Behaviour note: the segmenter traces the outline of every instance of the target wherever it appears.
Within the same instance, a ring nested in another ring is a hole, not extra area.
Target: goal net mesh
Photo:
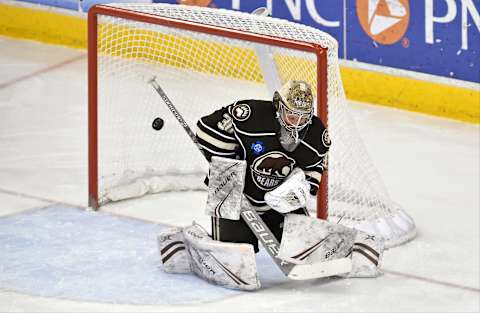
[[[194,132],[198,118],[240,99],[257,99],[272,100],[273,91],[290,79],[304,80],[317,87],[317,57],[315,53],[228,37],[133,20],[112,14],[98,14],[96,59],[97,71],[97,105],[98,200],[100,204],[170,190],[206,189],[203,182],[208,166],[202,155],[148,82],[154,77]],[[350,115],[339,71],[336,40],[329,35],[316,29],[284,20],[225,10],[176,5],[152,4],[111,4],[110,7],[195,23],[302,42],[315,43],[327,50],[327,88],[321,91],[326,93],[329,131],[332,144],[329,155],[328,198],[329,220],[381,235],[387,240],[387,246],[395,246],[415,236],[414,222],[390,197],[379,174],[371,161]],[[152,122],[157,116],[163,120],[163,127],[158,131],[152,128]]]

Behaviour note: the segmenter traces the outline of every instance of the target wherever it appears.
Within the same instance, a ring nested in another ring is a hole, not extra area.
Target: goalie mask
[[[299,139],[299,132],[311,123],[313,114],[313,96],[309,84],[303,81],[292,80],[283,85],[282,88],[274,93],[273,101],[274,105],[277,110],[277,116],[281,125],[288,131],[297,143]]]

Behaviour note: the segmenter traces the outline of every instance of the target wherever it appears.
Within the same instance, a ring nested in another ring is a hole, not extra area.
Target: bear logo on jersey
[[[239,121],[243,121],[247,120],[250,116],[251,112],[251,110],[250,106],[244,103],[240,103],[242,104],[237,104],[233,106],[232,111],[231,113],[234,118]]]
[[[280,151],[272,151],[255,159],[250,167],[253,181],[260,189],[268,191],[274,189],[283,182],[283,181],[290,173],[292,171],[296,161]]]

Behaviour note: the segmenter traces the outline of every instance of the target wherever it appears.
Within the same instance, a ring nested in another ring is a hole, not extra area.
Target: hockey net
[[[200,117],[240,99],[260,99],[271,100],[274,90],[290,79],[306,80],[312,85],[318,103],[316,113],[328,127],[332,144],[329,156],[329,170],[322,180],[323,184],[317,204],[317,215],[339,223],[383,236],[389,248],[415,237],[415,223],[389,196],[380,176],[370,160],[349,113],[339,71],[336,41],[329,35],[316,29],[288,21],[226,10],[177,5],[155,4],[112,4],[93,7],[89,12],[89,203],[94,209],[109,202],[127,199],[163,191],[205,189],[203,182],[208,164],[148,82],[153,77],[160,84],[191,128],[195,130],[196,122]],[[159,131],[152,129],[152,121],[159,116],[165,123]]]

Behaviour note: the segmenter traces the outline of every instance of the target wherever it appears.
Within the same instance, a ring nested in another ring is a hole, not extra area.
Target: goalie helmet
[[[304,81],[292,80],[283,85],[279,91],[275,91],[273,99],[274,106],[277,110],[277,116],[281,125],[288,131],[290,132],[295,141],[298,141],[299,136],[299,132],[311,123],[314,111],[313,106],[313,95],[309,84]]]

